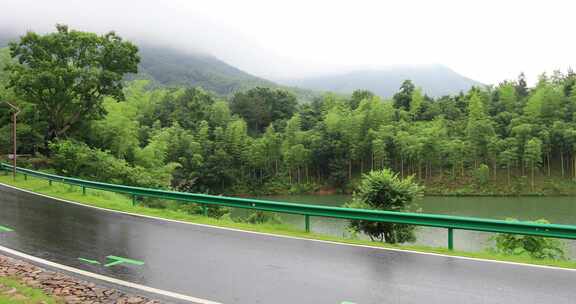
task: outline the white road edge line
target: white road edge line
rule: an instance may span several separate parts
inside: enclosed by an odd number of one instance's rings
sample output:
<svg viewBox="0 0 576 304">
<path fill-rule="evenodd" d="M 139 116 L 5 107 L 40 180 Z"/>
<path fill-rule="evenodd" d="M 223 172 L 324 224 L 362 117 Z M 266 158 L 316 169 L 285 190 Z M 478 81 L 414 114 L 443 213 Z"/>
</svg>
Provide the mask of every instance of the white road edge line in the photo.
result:
<svg viewBox="0 0 576 304">
<path fill-rule="evenodd" d="M 439 253 L 425 252 L 406 249 L 390 248 L 356 244 L 344 243 L 322 240 L 290 236 L 244 230 L 226 227 L 217 226 L 181 221 L 146 215 L 98 207 L 55 197 L 31 191 L 2 183 L 0 185 L 28 193 L 72 204 L 95 209 L 113 213 L 116 213 L 157 220 L 162 221 L 205 227 L 253 234 L 269 236 L 274 237 L 300 240 L 316 242 L 342 246 L 349 246 L 400 252 L 404 252 L 416 254 L 436 256 L 474 261 L 495 263 L 519 266 L 557 270 L 569 271 L 576 272 L 576 269 L 542 265 L 505 261 L 477 258 L 443 254 Z M 97 190 L 101 192 L 105 190 Z"/>
<path fill-rule="evenodd" d="M 129 282 L 98 274 L 83 270 L 60 264 L 36 257 L 23 253 L 0 245 L 0 251 L 16 256 L 20 258 L 58 269 L 77 274 L 83 276 L 130 288 L 144 291 L 152 294 L 156 294 L 181 300 L 188 301 L 198 304 L 222 304 L 217 302 L 193 297 L 177 293 L 154 288 L 147 286 Z"/>
</svg>

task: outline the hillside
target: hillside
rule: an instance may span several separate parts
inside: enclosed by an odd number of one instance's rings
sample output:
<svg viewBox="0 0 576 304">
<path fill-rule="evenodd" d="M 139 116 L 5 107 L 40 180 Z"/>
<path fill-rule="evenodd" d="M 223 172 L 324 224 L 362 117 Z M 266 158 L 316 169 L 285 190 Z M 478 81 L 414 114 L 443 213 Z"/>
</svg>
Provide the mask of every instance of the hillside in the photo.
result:
<svg viewBox="0 0 576 304">
<path fill-rule="evenodd" d="M 455 94 L 466 90 L 475 85 L 480 85 L 482 84 L 459 74 L 445 66 L 439 65 L 424 65 L 420 66 L 392 66 L 386 69 L 374 70 L 366 70 L 356 71 L 344 74 L 333 74 L 329 75 L 298 79 L 281 80 L 278 82 L 288 85 L 297 86 L 303 88 L 316 90 L 331 91 L 341 93 L 350 93 L 357 89 L 367 89 L 383 97 L 391 97 L 398 89 L 404 80 L 409 79 L 413 81 L 416 86 L 422 87 L 425 93 L 434 97 L 451 94 Z"/>
<path fill-rule="evenodd" d="M 141 62 L 138 74 L 129 78 L 143 78 L 150 79 L 161 85 L 172 86 L 200 86 L 221 95 L 228 95 L 237 91 L 258 86 L 273 87 L 282 87 L 291 91 L 297 95 L 299 100 L 306 102 L 319 95 L 319 91 L 330 91 L 347 94 L 357 89 L 368 89 L 383 97 L 390 97 L 396 92 L 403 80 L 410 79 L 430 96 L 438 96 L 466 91 L 472 86 L 480 83 L 465 77 L 444 66 L 439 65 L 417 66 L 396 66 L 385 69 L 356 71 L 345 74 L 336 74 L 300 79 L 279 80 L 280 85 L 271 81 L 257 77 L 241 70 L 211 55 L 188 52 L 161 46 L 138 43 L 141 57 Z M 4 47 L 9 40 L 13 40 L 17 35 L 0 32 L 0 47 Z"/>
<path fill-rule="evenodd" d="M 249 74 L 238 69 L 212 56 L 207 55 L 190 53 L 168 48 L 145 45 L 139 44 L 141 58 L 140 71 L 141 76 L 152 79 L 163 85 L 177 86 L 181 85 L 186 86 L 200 86 L 208 90 L 225 95 L 232 93 L 239 90 L 259 86 L 277 86 L 276 84 Z"/>
<path fill-rule="evenodd" d="M 200 86 L 206 89 L 222 95 L 227 95 L 239 90 L 259 86 L 279 86 L 272 82 L 249 74 L 234 67 L 210 55 L 198 54 L 181 51 L 169 48 L 144 44 L 138 44 L 139 50 L 141 57 L 141 63 L 139 67 L 139 74 L 130 78 L 144 78 L 153 80 L 162 85 L 175 86 Z M 14 40 L 17 35 L 5 33 L 0 33 L 0 48 L 6 47 L 9 41 Z"/>
</svg>

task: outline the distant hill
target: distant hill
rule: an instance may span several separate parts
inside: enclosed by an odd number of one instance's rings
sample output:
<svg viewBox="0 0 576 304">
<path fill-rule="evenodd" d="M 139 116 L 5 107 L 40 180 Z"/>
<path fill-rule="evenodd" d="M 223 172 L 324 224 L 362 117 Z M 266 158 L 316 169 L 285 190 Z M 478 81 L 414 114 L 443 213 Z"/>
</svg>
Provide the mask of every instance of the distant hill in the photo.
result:
<svg viewBox="0 0 576 304">
<path fill-rule="evenodd" d="M 282 84 L 315 90 L 331 91 L 341 93 L 351 93 L 357 89 L 367 89 L 382 97 L 391 97 L 399 88 L 402 82 L 407 79 L 411 80 L 427 94 L 434 97 L 451 94 L 455 94 L 468 89 L 473 86 L 482 84 L 459 74 L 445 66 L 439 65 L 423 65 L 419 66 L 392 66 L 386 69 L 374 70 L 364 70 L 341 74 L 336 74 L 299 79 L 277 80 Z"/>
<path fill-rule="evenodd" d="M 226 95 L 239 90 L 260 86 L 273 87 L 277 85 L 270 81 L 254 76 L 232 66 L 210 55 L 196 54 L 163 47 L 157 47 L 139 44 L 139 48 L 141 57 L 141 63 L 139 69 L 140 76 L 152 79 L 163 85 L 176 86 L 200 86 L 208 90 L 213 91 L 219 94 Z"/>
<path fill-rule="evenodd" d="M 397 66 L 379 70 L 367 70 L 348 73 L 301 79 L 283 80 L 277 81 L 283 85 L 247 73 L 210 55 L 188 52 L 166 47 L 141 43 L 137 43 L 140 51 L 141 61 L 138 75 L 132 76 L 128 79 L 139 78 L 151 79 L 159 85 L 174 86 L 200 86 L 221 95 L 229 95 L 237 91 L 252 88 L 257 86 L 272 87 L 280 87 L 291 91 L 296 94 L 299 100 L 305 102 L 310 100 L 319 95 L 321 91 L 330 91 L 347 94 L 357 89 L 367 89 L 383 97 L 390 97 L 396 92 L 404 79 L 410 79 L 430 96 L 438 96 L 458 93 L 480 83 L 465 77 L 444 66 L 439 65 L 419 66 Z M 18 35 L 0 31 L 0 47 L 5 47 L 10 40 L 14 40 Z"/>
</svg>

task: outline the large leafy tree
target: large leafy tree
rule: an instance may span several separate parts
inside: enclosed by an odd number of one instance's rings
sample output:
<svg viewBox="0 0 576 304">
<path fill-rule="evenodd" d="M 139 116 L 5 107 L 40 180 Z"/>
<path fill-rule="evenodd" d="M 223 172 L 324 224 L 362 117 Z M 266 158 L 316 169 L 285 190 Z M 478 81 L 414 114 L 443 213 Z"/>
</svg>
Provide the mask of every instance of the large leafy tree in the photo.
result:
<svg viewBox="0 0 576 304">
<path fill-rule="evenodd" d="M 402 109 L 408 111 L 409 111 L 412 98 L 412 95 L 415 89 L 415 87 L 411 80 L 405 80 L 402 84 L 398 93 L 396 93 L 393 97 L 394 103 L 394 107 L 398 109 Z"/>
<path fill-rule="evenodd" d="M 18 41 L 10 44 L 10 54 L 18 62 L 5 68 L 10 72 L 8 86 L 24 99 L 36 105 L 41 118 L 46 122 L 44 137 L 46 148 L 49 141 L 65 135 L 82 122 L 100 117 L 104 114 L 103 98 L 109 96 L 119 100 L 124 99 L 122 82 L 124 74 L 137 72 L 137 66 L 140 60 L 137 47 L 111 32 L 103 35 L 73 30 L 64 25 L 56 25 L 57 32 L 41 35 L 30 31 Z"/>
<path fill-rule="evenodd" d="M 296 110 L 297 101 L 295 96 L 287 91 L 279 89 L 266 88 L 262 87 L 258 87 L 244 92 L 239 92 L 234 95 L 230 102 L 230 108 L 233 113 L 241 116 L 246 122 L 248 126 L 248 130 L 252 133 L 263 133 L 268 126 L 273 122 L 279 120 L 288 120 Z"/>
</svg>

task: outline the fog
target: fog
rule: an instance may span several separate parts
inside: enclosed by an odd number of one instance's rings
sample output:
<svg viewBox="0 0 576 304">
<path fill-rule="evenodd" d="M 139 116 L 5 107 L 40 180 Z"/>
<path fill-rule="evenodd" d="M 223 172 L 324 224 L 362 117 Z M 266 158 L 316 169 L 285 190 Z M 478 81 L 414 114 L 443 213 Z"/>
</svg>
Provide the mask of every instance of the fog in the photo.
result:
<svg viewBox="0 0 576 304">
<path fill-rule="evenodd" d="M 192 52 L 208 53 L 252 74 L 272 79 L 291 78 L 362 69 L 379 69 L 390 65 L 405 64 L 443 64 L 468 77 L 487 83 L 497 83 L 505 79 L 515 78 L 520 72 L 525 72 L 532 83 L 540 72 L 576 66 L 576 41 L 573 37 L 573 16 L 576 6 L 570 1 L 424 1 L 299 1 L 259 1 L 255 0 L 235 1 L 189 1 L 111 0 L 90 1 L 68 0 L 35 1 L 29 0 L 0 0 L 0 32 L 14 31 L 21 34 L 27 30 L 44 32 L 53 30 L 56 23 L 64 23 L 75 29 L 102 32 L 113 30 L 122 36 L 135 41 L 169 46 Z"/>
</svg>

